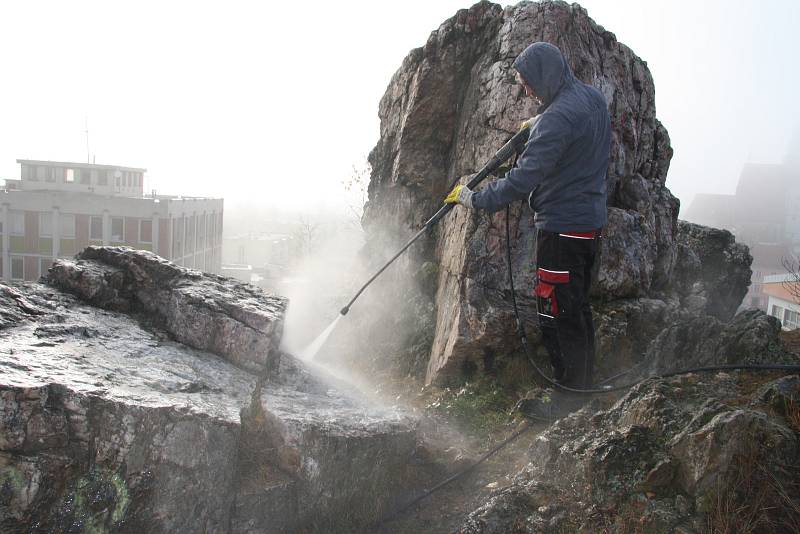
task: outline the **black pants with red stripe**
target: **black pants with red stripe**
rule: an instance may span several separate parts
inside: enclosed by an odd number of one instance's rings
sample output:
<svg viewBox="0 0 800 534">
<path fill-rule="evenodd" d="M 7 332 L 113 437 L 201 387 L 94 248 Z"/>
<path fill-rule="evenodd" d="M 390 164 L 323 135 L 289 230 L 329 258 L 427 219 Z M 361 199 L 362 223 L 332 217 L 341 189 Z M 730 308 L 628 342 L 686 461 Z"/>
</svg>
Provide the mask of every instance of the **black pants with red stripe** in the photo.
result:
<svg viewBox="0 0 800 534">
<path fill-rule="evenodd" d="M 595 353 L 594 328 L 589 300 L 592 271 L 599 245 L 597 237 L 572 237 L 538 229 L 536 247 L 537 279 L 535 290 L 538 315 L 544 343 L 550 357 L 556 380 L 565 386 L 583 388 L 591 386 Z"/>
</svg>

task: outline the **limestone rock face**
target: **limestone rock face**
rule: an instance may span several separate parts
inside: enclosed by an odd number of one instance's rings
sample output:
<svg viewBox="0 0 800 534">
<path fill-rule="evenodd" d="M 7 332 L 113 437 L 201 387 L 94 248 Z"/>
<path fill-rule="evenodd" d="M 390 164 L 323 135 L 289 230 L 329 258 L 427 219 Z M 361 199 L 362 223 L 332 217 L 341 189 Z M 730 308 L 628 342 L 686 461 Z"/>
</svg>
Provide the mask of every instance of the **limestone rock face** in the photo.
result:
<svg viewBox="0 0 800 534">
<path fill-rule="evenodd" d="M 146 313 L 179 341 L 194 348 L 212 352 L 247 370 L 260 372 L 274 366 L 283 327 L 283 316 L 287 303 L 285 298 L 261 294 L 251 286 L 231 279 L 202 273 L 178 266 L 152 253 L 123 247 L 89 247 L 77 256 L 77 261 L 57 260 L 47 276 L 51 284 L 74 294 L 95 306 L 120 312 L 135 311 Z"/>
<path fill-rule="evenodd" d="M 531 465 L 516 476 L 513 485 L 498 491 L 467 518 L 459 532 L 466 534 L 513 532 L 698 532 L 719 529 L 725 524 L 734 531 L 755 520 L 771 525 L 768 531 L 791 531 L 800 519 L 796 507 L 800 494 L 795 481 L 798 474 L 798 429 L 792 413 L 796 413 L 796 405 L 784 403 L 794 411 L 776 412 L 771 405 L 779 397 L 795 399 L 798 392 L 796 377 L 771 378 L 767 376 L 739 372 L 685 376 L 646 382 L 633 389 L 609 409 L 595 413 L 587 408 L 556 423 L 539 436 L 530 451 Z"/>
<path fill-rule="evenodd" d="M 91 248 L 75 262 L 58 262 L 49 275 L 51 285 L 29 284 L 13 287 L 0 284 L 0 532 L 206 532 L 211 533 L 350 532 L 367 527 L 408 491 L 406 463 L 417 447 L 414 422 L 395 409 L 381 408 L 348 385 L 277 350 L 286 301 L 230 280 L 185 270 L 150 254 L 117 248 Z"/>
<path fill-rule="evenodd" d="M 534 103 L 514 80 L 513 59 L 529 44 L 537 40 L 554 43 L 563 51 L 578 78 L 600 90 L 606 98 L 613 128 L 610 166 L 608 171 L 609 221 L 602 240 L 600 264 L 592 295 L 602 302 L 645 298 L 663 300 L 675 311 L 689 301 L 699 313 L 730 319 L 744 294 L 749 260 L 746 250 L 720 234 L 677 224 L 679 203 L 664 185 L 672 152 L 667 131 L 656 118 L 653 81 L 646 64 L 610 32 L 595 23 L 579 5 L 560 2 L 525 2 L 505 8 L 485 1 L 460 11 L 431 34 L 424 46 L 411 51 L 395 74 L 379 106 L 381 138 L 370 155 L 372 171 L 364 223 L 370 248 L 398 246 L 438 208 L 452 181 L 473 174 L 514 132 L 521 122 L 535 114 Z M 481 368 L 488 355 L 509 353 L 519 349 L 511 316 L 505 261 L 505 211 L 489 214 L 457 208 L 424 241 L 413 247 L 389 276 L 410 277 L 426 262 L 438 265 L 438 279 L 430 297 L 435 300 L 436 315 L 426 381 L 443 382 L 462 377 L 464 368 Z M 510 208 L 512 263 L 523 314 L 535 318 L 532 300 L 534 227 L 528 206 L 515 205 Z"/>
</svg>

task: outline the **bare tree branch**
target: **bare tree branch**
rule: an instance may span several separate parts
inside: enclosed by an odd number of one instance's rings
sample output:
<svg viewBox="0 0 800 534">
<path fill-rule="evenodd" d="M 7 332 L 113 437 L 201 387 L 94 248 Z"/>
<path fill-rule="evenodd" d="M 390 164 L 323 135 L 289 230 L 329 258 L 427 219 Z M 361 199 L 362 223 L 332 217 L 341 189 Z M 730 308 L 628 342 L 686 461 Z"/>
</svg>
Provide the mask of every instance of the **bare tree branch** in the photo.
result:
<svg viewBox="0 0 800 534">
<path fill-rule="evenodd" d="M 781 262 L 783 267 L 790 276 L 781 284 L 793 298 L 795 302 L 800 304 L 800 259 L 793 255 L 788 256 L 784 256 Z"/>
<path fill-rule="evenodd" d="M 352 173 L 341 182 L 345 192 L 351 196 L 351 200 L 348 202 L 347 207 L 352 217 L 351 223 L 360 228 L 365 206 L 368 199 L 368 184 L 371 171 L 371 167 L 368 161 L 364 160 L 360 165 L 352 164 Z"/>
</svg>

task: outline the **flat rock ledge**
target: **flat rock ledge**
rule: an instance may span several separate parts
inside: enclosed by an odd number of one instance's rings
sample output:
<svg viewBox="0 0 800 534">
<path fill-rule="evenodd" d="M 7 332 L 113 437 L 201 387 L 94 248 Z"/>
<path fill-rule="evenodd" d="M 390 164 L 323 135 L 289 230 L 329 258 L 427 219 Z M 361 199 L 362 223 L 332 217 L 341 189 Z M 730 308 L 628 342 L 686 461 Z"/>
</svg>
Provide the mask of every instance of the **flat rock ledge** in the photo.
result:
<svg viewBox="0 0 800 534">
<path fill-rule="evenodd" d="M 51 285 L 73 294 L 93 306 L 120 312 L 140 312 L 148 315 L 178 341 L 191 347 L 212 352 L 249 371 L 262 372 L 276 365 L 287 300 L 282 297 L 268 295 L 254 287 L 229 278 L 204 273 L 179 266 L 152 253 L 124 247 L 89 247 L 76 256 L 76 261 L 57 260 L 46 277 Z"/>
<path fill-rule="evenodd" d="M 409 493 L 407 461 L 415 455 L 415 424 L 400 412 L 365 401 L 356 390 L 276 350 L 286 302 L 230 280 L 181 269 L 154 256 L 119 248 L 86 250 L 76 262 L 59 262 L 49 274 L 50 284 L 0 285 L 0 532 L 154 532 L 260 533 L 283 532 L 357 532 L 365 529 Z M 236 359 L 235 348 L 274 350 L 257 373 Z M 217 321 L 228 324 L 213 333 L 182 331 L 183 326 L 196 323 L 201 329 Z M 182 319 L 169 315 L 180 307 Z"/>
</svg>

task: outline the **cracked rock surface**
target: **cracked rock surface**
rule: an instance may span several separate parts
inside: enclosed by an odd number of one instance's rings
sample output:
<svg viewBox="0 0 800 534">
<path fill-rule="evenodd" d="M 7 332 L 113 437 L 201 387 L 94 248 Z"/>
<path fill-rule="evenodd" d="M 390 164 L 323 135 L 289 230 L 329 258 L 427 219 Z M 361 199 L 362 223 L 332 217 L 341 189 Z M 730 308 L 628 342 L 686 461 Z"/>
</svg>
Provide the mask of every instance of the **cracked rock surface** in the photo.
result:
<svg viewBox="0 0 800 534">
<path fill-rule="evenodd" d="M 48 279 L 52 285 L 74 294 L 94 306 L 121 312 L 132 311 L 146 313 L 180 342 L 192 347 L 212 352 L 247 370 L 261 373 L 274 365 L 282 332 L 286 299 L 261 293 L 251 286 L 232 279 L 203 273 L 178 266 L 148 251 L 136 251 L 126 247 L 88 247 L 72 261 L 58 260 L 49 272 Z"/>
<path fill-rule="evenodd" d="M 751 523 L 758 532 L 792 532 L 798 525 L 800 438 L 796 404 L 800 396 L 799 377 L 736 372 L 711 375 L 698 374 L 646 382 L 633 389 L 609 409 L 593 413 L 591 406 L 557 422 L 538 437 L 529 451 L 530 465 L 518 474 L 513 484 L 495 493 L 466 519 L 458 532 L 465 534 L 573 532 L 618 532 L 687 533 L 715 531 L 727 524 L 732 533 Z"/>
<path fill-rule="evenodd" d="M 408 490 L 407 463 L 416 449 L 414 423 L 400 412 L 367 401 L 351 386 L 278 351 L 285 301 L 229 280 L 182 269 L 148 253 L 121 248 L 91 248 L 74 261 L 59 261 L 50 273 L 49 284 L 0 285 L 0 532 L 204 532 L 233 533 L 354 531 L 365 528 Z M 237 358 L 238 349 L 250 351 L 247 361 Z"/>
</svg>

